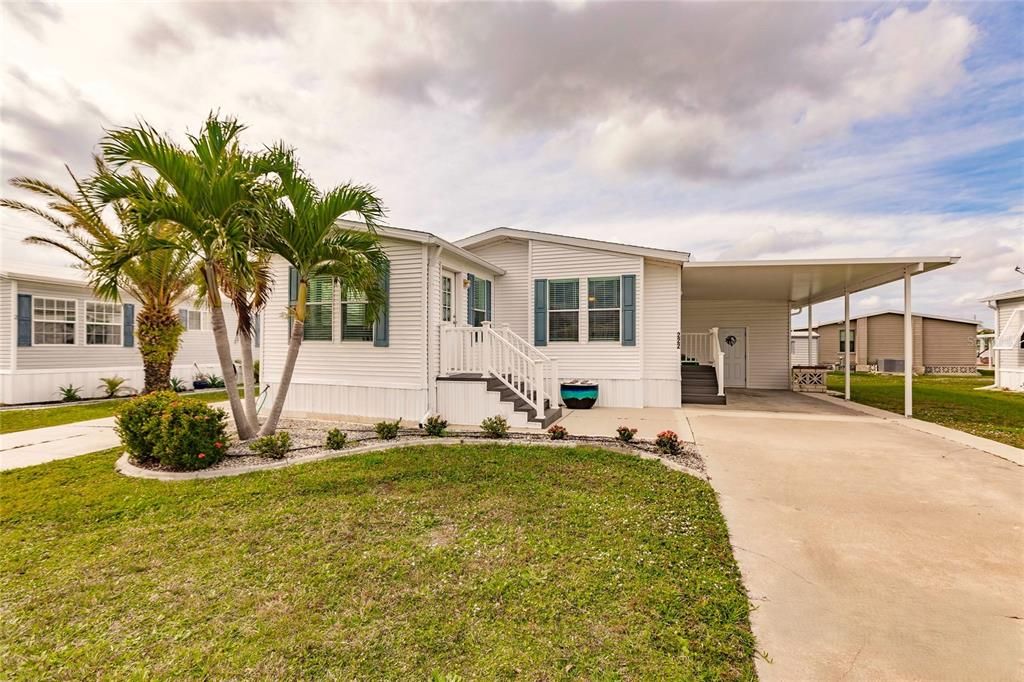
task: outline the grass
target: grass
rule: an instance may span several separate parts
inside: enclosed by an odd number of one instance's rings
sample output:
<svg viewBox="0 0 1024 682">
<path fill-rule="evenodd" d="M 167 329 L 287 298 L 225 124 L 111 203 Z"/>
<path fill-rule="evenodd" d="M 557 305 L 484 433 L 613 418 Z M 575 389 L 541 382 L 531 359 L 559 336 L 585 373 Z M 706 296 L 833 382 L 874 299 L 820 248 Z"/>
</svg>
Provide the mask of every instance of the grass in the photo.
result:
<svg viewBox="0 0 1024 682">
<path fill-rule="evenodd" d="M 0 411 L 0 434 L 27 430 L 113 416 L 118 406 L 128 398 L 122 399 L 63 404 L 52 407 L 6 410 Z M 218 402 L 227 400 L 227 391 L 217 391 L 197 394 L 194 396 L 206 402 Z"/>
<path fill-rule="evenodd" d="M 755 675 L 747 600 L 714 492 L 707 483 L 651 462 L 596 448 L 553 449 L 523 446 L 471 445 L 426 447 L 362 455 L 230 478 L 170 483 L 125 478 L 113 472 L 114 450 L 0 474 L 0 590 L 4 596 L 1 665 L 8 679 L 96 678 L 365 679 L 659 679 L 753 679 Z"/>
<path fill-rule="evenodd" d="M 913 412 L 915 417 L 1003 443 L 1024 448 L 1024 395 L 1003 391 L 979 391 L 975 388 L 992 385 L 991 377 L 926 376 L 913 377 Z M 851 397 L 854 401 L 901 414 L 903 410 L 903 376 L 853 373 L 851 377 Z M 833 390 L 843 391 L 843 373 L 831 373 L 828 378 L 828 387 Z"/>
</svg>

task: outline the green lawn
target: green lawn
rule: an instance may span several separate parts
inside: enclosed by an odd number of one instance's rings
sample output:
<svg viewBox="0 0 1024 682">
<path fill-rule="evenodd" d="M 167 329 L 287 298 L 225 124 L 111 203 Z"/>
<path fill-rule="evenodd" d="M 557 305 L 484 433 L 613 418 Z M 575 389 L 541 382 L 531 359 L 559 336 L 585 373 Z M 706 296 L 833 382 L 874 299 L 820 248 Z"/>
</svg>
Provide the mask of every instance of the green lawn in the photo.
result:
<svg viewBox="0 0 1024 682">
<path fill-rule="evenodd" d="M 43 427 L 59 425 L 112 416 L 118 406 L 128 398 L 103 401 L 88 401 L 59 405 L 52 407 L 29 409 L 7 410 L 0 411 L 0 433 L 9 433 Z M 206 402 L 218 402 L 227 400 L 226 390 L 195 394 L 194 396 Z"/>
<path fill-rule="evenodd" d="M 748 623 L 748 604 L 714 492 L 707 483 L 652 462 L 596 448 L 549 449 L 524 446 L 470 445 L 426 447 L 363 455 L 230 478 L 170 483 L 125 478 L 113 472 L 114 450 L 0 474 L 0 591 L 3 595 L 1 666 L 6 678 L 259 679 L 428 679 L 434 674 L 472 679 L 754 679 L 754 644 Z"/>
<path fill-rule="evenodd" d="M 1024 448 L 1024 395 L 1002 391 L 978 391 L 974 388 L 992 385 L 991 377 L 915 376 L 913 380 L 913 412 L 915 417 L 1011 445 Z M 851 377 L 851 398 L 857 402 L 902 414 L 904 382 L 903 376 L 853 373 Z M 838 391 L 843 391 L 843 374 L 838 372 L 828 375 L 828 388 Z"/>
</svg>

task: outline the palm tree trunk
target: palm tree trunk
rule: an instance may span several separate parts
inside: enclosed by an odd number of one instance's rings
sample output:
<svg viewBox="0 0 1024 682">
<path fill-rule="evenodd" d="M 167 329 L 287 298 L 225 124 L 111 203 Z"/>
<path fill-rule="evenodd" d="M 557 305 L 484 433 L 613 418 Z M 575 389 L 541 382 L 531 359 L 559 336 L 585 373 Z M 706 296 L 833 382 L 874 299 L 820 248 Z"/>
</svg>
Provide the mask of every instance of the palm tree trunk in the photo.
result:
<svg viewBox="0 0 1024 682">
<path fill-rule="evenodd" d="M 239 333 L 238 337 L 241 349 L 241 354 L 246 417 L 253 432 L 258 430 L 259 426 L 256 402 L 256 386 L 254 376 L 254 370 L 252 344 L 252 336 Z"/>
<path fill-rule="evenodd" d="M 253 437 L 254 431 L 250 426 L 245 413 L 242 402 L 238 394 L 236 373 L 231 355 L 229 340 L 216 276 L 212 262 L 207 262 L 203 268 L 207 286 L 207 298 L 210 309 L 215 345 L 227 390 L 230 407 L 238 435 L 241 440 L 247 440 Z"/>
<path fill-rule="evenodd" d="M 305 280 L 300 280 L 297 294 L 297 298 L 287 354 L 281 376 L 276 390 L 272 407 L 267 420 L 258 434 L 261 436 L 273 434 L 276 430 L 293 374 L 304 333 L 304 322 L 306 310 L 306 301 L 308 284 Z"/>
<path fill-rule="evenodd" d="M 170 380 L 171 368 L 178 349 L 179 341 L 183 328 L 176 312 L 170 307 L 143 303 L 137 318 L 136 337 L 143 363 L 144 375 L 144 393 L 170 389 Z"/>
</svg>

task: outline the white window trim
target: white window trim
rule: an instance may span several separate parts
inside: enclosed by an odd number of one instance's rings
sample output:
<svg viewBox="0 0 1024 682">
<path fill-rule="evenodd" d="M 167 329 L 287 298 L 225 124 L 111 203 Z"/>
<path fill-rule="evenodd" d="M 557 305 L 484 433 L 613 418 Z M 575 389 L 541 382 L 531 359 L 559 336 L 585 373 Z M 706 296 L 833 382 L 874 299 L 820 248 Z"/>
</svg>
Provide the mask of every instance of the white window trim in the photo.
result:
<svg viewBox="0 0 1024 682">
<path fill-rule="evenodd" d="M 32 347 L 61 347 L 66 348 L 70 346 L 80 346 L 78 333 L 79 329 L 78 325 L 80 316 L 78 306 L 79 300 L 50 296 L 40 296 L 32 295 L 32 315 L 31 319 L 32 341 Z M 37 342 L 35 329 L 36 317 L 35 305 L 37 300 L 49 300 L 66 302 L 74 304 L 75 314 L 75 321 L 71 323 L 73 327 L 73 337 L 74 341 L 72 344 L 58 343 L 45 343 Z M 40 320 L 43 321 L 53 321 L 51 320 Z"/>
<path fill-rule="evenodd" d="M 124 316 L 123 304 L 105 301 L 98 301 L 93 300 L 84 302 L 83 310 L 84 340 L 85 345 L 91 347 L 123 347 L 124 339 L 124 325 L 123 314 Z M 88 336 L 88 327 L 90 324 L 118 328 L 118 339 L 117 343 L 89 343 Z M 91 322 L 87 322 L 88 308 L 90 304 L 101 305 L 112 305 L 116 307 L 115 318 L 119 320 L 117 323 L 107 323 Z"/>
<path fill-rule="evenodd" d="M 344 322 L 345 318 L 345 304 L 367 304 L 368 300 L 364 294 L 362 298 L 350 299 L 346 298 L 348 293 L 347 288 L 343 290 L 337 286 L 339 299 L 339 318 L 338 322 L 340 343 L 349 343 L 358 344 L 373 343 L 375 332 L 375 322 L 369 325 L 370 331 L 370 335 L 369 339 L 355 338 L 345 338 Z"/>
<path fill-rule="evenodd" d="M 455 293 L 454 286 L 455 278 L 453 274 L 449 273 L 442 273 L 441 280 L 441 322 L 452 322 L 455 318 Z M 448 302 L 446 307 L 445 303 L 445 293 L 444 285 L 446 280 L 449 284 L 448 295 Z M 445 309 L 447 306 L 448 317 L 445 319 Z"/>
<path fill-rule="evenodd" d="M 549 278 L 547 282 L 547 339 L 548 343 L 564 344 L 581 343 L 585 343 L 581 327 L 581 302 L 583 297 L 580 295 L 581 287 L 581 278 L 565 277 L 558 278 Z M 552 282 L 571 282 L 574 281 L 577 283 L 577 306 L 575 310 L 577 317 L 577 340 L 565 339 L 551 339 L 551 332 L 552 328 L 551 321 L 551 313 L 568 313 L 573 312 L 573 309 L 565 309 L 553 310 L 551 304 L 551 286 Z"/>
<path fill-rule="evenodd" d="M 622 341 L 622 276 L 596 276 L 591 278 L 587 278 L 587 290 L 586 294 L 587 306 L 587 343 L 598 344 L 621 345 Z M 590 302 L 589 285 L 591 280 L 614 280 L 618 281 L 619 291 L 619 303 L 618 307 L 612 308 L 590 308 Z M 609 311 L 613 310 L 617 312 L 619 321 L 618 338 L 614 339 L 594 339 L 590 338 L 591 328 L 589 314 L 592 310 L 597 311 Z"/>
</svg>

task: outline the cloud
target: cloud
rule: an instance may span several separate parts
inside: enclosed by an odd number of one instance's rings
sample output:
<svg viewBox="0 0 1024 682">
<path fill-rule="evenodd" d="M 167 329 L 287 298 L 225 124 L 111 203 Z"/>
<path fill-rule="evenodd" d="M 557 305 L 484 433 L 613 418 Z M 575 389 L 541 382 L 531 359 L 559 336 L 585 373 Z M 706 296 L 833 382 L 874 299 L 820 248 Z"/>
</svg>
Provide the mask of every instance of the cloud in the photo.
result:
<svg viewBox="0 0 1024 682">
<path fill-rule="evenodd" d="M 132 41 L 136 48 L 144 53 L 156 53 L 165 48 L 173 52 L 191 51 L 193 44 L 189 38 L 160 17 L 154 16 L 132 34 Z"/>
<path fill-rule="evenodd" d="M 842 15 L 850 9 L 841 5 L 772 4 L 594 3 L 576 7 L 527 3 L 415 8 L 413 20 L 395 24 L 376 53 L 380 58 L 366 65 L 363 80 L 379 92 L 414 102 L 453 100 L 472 103 L 493 124 L 509 131 L 572 130 L 585 142 L 589 158 L 601 168 L 620 171 L 667 171 L 685 179 L 740 179 L 799 167 L 803 150 L 846 133 L 858 123 L 906 113 L 923 100 L 945 94 L 964 77 L 963 64 L 978 36 L 977 27 L 953 7 L 934 3 L 913 11 L 902 7 L 876 18 Z"/>
<path fill-rule="evenodd" d="M 185 5 L 186 13 L 199 21 L 202 25 L 215 34 L 224 37 L 248 36 L 258 38 L 273 38 L 285 35 L 284 15 L 286 8 L 285 4 L 268 0 L 260 1 L 227 0 L 215 2 L 192 2 Z"/>
<path fill-rule="evenodd" d="M 817 228 L 788 230 L 781 230 L 775 226 L 741 236 L 719 254 L 725 260 L 749 259 L 757 257 L 768 257 L 791 253 L 795 251 L 817 248 L 830 242 L 822 230 Z"/>
<path fill-rule="evenodd" d="M 33 35 L 39 38 L 46 24 L 60 21 L 62 17 L 62 11 L 56 4 L 47 2 L 2 2 L 4 12 L 10 12 L 14 19 L 28 30 Z"/>
</svg>

